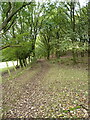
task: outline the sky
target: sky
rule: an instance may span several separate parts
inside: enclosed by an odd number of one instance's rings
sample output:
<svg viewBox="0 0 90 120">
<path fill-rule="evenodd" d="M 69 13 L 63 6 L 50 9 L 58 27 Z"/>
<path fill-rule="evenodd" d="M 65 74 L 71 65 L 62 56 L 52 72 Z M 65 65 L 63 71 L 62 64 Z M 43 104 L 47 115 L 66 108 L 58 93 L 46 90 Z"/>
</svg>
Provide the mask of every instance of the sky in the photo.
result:
<svg viewBox="0 0 90 120">
<path fill-rule="evenodd" d="M 34 0 L 1 0 L 0 1 L 1 2 L 7 2 L 9 1 L 16 2 L 14 1 L 18 2 L 22 2 L 27 1 L 29 2 Z M 76 0 L 74 1 L 79 1 L 81 5 L 81 7 L 86 5 L 86 3 L 90 0 Z M 47 0 L 35 0 L 35 1 L 39 2 L 38 1 L 40 2 L 45 1 Z M 61 2 L 66 1 L 72 1 L 70 0 L 57 0 L 59 1 L 63 1 Z M 55 0 L 49 0 L 52 1 L 57 1 Z"/>
<path fill-rule="evenodd" d="M 87 0 L 77 0 L 75 1 L 79 1 L 81 6 L 81 7 L 87 5 L 85 4 L 89 1 Z M 57 0 L 59 1 L 63 1 L 61 2 L 66 1 L 71 1 L 69 0 Z M 38 1 L 42 2 L 43 1 L 47 1 L 45 0 L 35 0 Z M 50 1 L 54 1 L 56 0 L 52 0 Z"/>
<path fill-rule="evenodd" d="M 85 5 L 88 1 L 89 0 L 79 0 L 79 1 L 81 5 L 81 6 Z"/>
</svg>

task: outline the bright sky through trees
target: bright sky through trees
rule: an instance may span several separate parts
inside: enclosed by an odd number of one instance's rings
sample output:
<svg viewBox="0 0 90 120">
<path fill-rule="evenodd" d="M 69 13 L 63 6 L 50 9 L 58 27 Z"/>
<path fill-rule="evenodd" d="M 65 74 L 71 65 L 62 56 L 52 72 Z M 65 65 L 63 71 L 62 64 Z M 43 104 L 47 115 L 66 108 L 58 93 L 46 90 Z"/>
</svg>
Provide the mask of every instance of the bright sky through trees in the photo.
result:
<svg viewBox="0 0 90 120">
<path fill-rule="evenodd" d="M 81 5 L 82 6 L 87 5 L 85 4 L 89 1 L 87 0 L 79 0 Z"/>
<path fill-rule="evenodd" d="M 79 1 L 81 5 L 81 6 L 85 6 L 88 1 L 89 0 L 76 0 L 76 2 Z M 64 1 L 68 1 L 69 2 L 71 0 L 57 0 L 63 2 Z M 45 1 L 47 0 L 35 0 L 38 2 L 39 1 L 40 2 Z M 57 1 L 55 0 L 50 0 L 53 1 Z"/>
</svg>

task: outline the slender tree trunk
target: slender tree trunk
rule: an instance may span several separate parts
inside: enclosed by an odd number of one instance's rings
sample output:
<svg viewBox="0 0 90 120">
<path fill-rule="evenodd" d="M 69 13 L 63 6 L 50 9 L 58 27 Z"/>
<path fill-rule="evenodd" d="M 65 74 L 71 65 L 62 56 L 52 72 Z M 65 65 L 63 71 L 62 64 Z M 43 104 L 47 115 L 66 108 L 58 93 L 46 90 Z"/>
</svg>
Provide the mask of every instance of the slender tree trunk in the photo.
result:
<svg viewBox="0 0 90 120">
<path fill-rule="evenodd" d="M 26 60 L 24 59 L 22 60 L 23 62 L 24 67 L 26 67 Z"/>
<path fill-rule="evenodd" d="M 74 34 L 75 32 L 75 14 L 74 16 L 75 12 L 74 14 L 75 8 L 75 1 L 73 0 L 71 0 L 71 25 L 73 33 Z M 76 60 L 75 47 L 75 45 L 72 50 L 73 62 L 76 63 L 77 61 Z M 75 39 L 74 35 L 73 34 L 72 38 L 72 42 L 74 45 Z"/>
<path fill-rule="evenodd" d="M 51 59 L 50 58 L 50 50 L 48 48 L 47 53 L 47 60 Z"/>
<path fill-rule="evenodd" d="M 74 65 L 77 61 L 76 60 L 76 53 L 74 47 L 72 50 L 73 60 Z"/>
<path fill-rule="evenodd" d="M 33 59 L 35 56 L 35 42 L 34 44 L 33 42 L 32 47 Z"/>
<path fill-rule="evenodd" d="M 17 60 L 17 67 L 18 65 L 18 58 Z"/>
<path fill-rule="evenodd" d="M 60 50 L 59 49 L 60 45 L 59 40 L 60 36 L 58 30 L 56 33 L 56 37 L 58 41 L 57 40 L 56 51 L 56 58 L 59 59 L 60 55 Z"/>
<path fill-rule="evenodd" d="M 51 59 L 50 58 L 50 44 L 49 46 L 50 42 L 49 44 L 50 40 L 50 37 L 48 40 L 47 49 L 47 60 Z"/>
<path fill-rule="evenodd" d="M 30 56 L 28 56 L 28 57 L 28 61 L 30 64 L 31 60 Z"/>
<path fill-rule="evenodd" d="M 21 59 L 19 57 L 19 60 L 21 68 L 23 67 L 23 64 Z"/>
</svg>

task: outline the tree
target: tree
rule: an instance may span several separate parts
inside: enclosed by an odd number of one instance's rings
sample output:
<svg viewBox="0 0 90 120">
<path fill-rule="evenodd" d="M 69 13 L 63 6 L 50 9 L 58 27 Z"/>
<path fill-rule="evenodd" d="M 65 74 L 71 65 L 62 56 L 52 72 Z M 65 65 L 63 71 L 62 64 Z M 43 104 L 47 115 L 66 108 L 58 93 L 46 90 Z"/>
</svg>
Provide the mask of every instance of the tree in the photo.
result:
<svg viewBox="0 0 90 120">
<path fill-rule="evenodd" d="M 29 6 L 25 7 L 27 8 L 22 8 L 22 10 L 18 12 L 16 16 L 17 18 L 16 24 L 11 27 L 8 35 L 8 33 L 3 34 L 3 38 L 2 45 L 4 45 L 0 48 L 3 49 L 4 49 L 8 47 L 14 47 L 16 46 L 15 50 L 17 49 L 17 52 L 14 51 L 16 56 L 18 56 L 15 58 L 19 59 L 21 66 L 24 66 L 22 65 L 23 63 L 25 67 L 26 65 L 26 58 L 29 58 L 30 61 L 30 57 L 32 54 L 34 58 L 35 54 L 35 44 L 37 36 L 37 35 L 39 32 L 41 28 L 43 20 L 45 16 L 40 16 L 41 13 L 44 7 L 42 6 L 44 5 L 40 5 L 40 3 L 38 3 L 37 7 L 35 2 L 33 2 L 29 8 Z M 18 49 L 17 48 L 17 46 L 21 46 Z M 28 46 L 25 48 L 23 47 Z M 29 32 L 28 33 L 28 34 L 25 33 Z M 20 6 L 19 3 L 18 5 Z"/>
<path fill-rule="evenodd" d="M 71 1 L 70 3 L 66 2 L 52 2 L 48 1 L 44 3 L 43 1 L 42 5 L 39 1 L 37 4 L 34 0 L 30 5 L 27 5 L 21 9 L 15 14 L 14 15 L 3 30 L 4 34 L 2 34 L 2 45 L 0 49 L 6 49 L 5 51 L 11 50 L 12 48 L 12 53 L 9 52 L 8 55 L 12 56 L 12 61 L 15 57 L 15 60 L 19 60 L 22 67 L 27 65 L 27 57 L 30 63 L 31 59 L 37 58 L 38 52 L 40 56 L 48 57 L 46 58 L 49 60 L 51 54 L 57 55 L 55 56 L 59 59 L 61 55 L 68 50 L 71 49 L 73 57 L 73 60 L 76 64 L 77 56 L 76 57 L 77 53 L 80 47 L 82 53 L 85 48 L 85 42 L 86 41 L 82 42 L 83 38 L 85 39 L 87 35 L 87 17 L 86 13 L 87 7 L 80 8 L 78 5 L 79 11 L 76 7 L 76 3 L 72 0 Z M 6 3 L 6 7 L 5 4 L 1 4 L 3 13 L 2 14 L 3 22 L 9 16 L 10 12 L 9 7 L 14 8 L 13 12 L 19 8 L 28 3 L 21 3 L 15 2 L 17 3 Z M 82 18 L 84 18 L 84 22 L 83 23 Z M 9 12 L 5 13 L 4 11 L 8 11 Z M 85 36 L 82 35 L 83 32 Z"/>
<path fill-rule="evenodd" d="M 77 34 L 80 41 L 79 44 L 80 47 L 84 48 L 84 44 L 86 42 L 88 42 L 88 37 L 87 39 L 88 34 L 87 36 L 88 32 L 87 33 L 88 29 L 88 25 L 87 12 L 87 6 L 86 6 L 82 8 L 80 7 L 80 3 L 79 6 L 79 10 L 77 11 L 76 20 L 76 34 Z M 85 49 L 83 49 L 81 52 L 81 57 L 85 56 L 84 55 Z M 82 35 L 82 33 L 83 33 L 83 34 Z"/>
<path fill-rule="evenodd" d="M 14 2 L 10 3 L 12 2 L 8 2 L 6 3 L 1 3 L 1 9 L 3 9 L 3 6 L 5 9 L 4 5 L 7 4 L 8 4 L 7 7 L 7 9 L 5 13 L 7 14 L 3 17 L 5 18 L 1 26 L 0 31 L 4 30 L 5 31 L 6 31 L 12 26 L 13 22 L 12 20 L 11 24 L 7 27 L 8 24 L 17 13 L 19 11 L 24 7 L 31 4 L 33 2 L 25 3 L 27 2 L 23 2 L 21 6 L 16 9 L 16 5 L 14 4 L 18 4 Z M 4 11 L 2 11 L 2 12 L 3 12 Z"/>
</svg>

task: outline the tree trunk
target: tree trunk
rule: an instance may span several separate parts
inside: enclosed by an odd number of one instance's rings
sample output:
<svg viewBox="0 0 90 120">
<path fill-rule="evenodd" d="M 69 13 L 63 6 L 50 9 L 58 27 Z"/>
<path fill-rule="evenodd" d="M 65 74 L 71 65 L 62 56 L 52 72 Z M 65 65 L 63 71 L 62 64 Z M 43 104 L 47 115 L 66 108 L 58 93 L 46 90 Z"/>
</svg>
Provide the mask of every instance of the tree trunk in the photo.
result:
<svg viewBox="0 0 90 120">
<path fill-rule="evenodd" d="M 33 54 L 32 56 L 34 59 L 35 55 L 35 41 L 32 45 L 32 52 Z"/>
<path fill-rule="evenodd" d="M 21 59 L 19 59 L 20 65 L 22 69 L 23 65 L 23 64 Z"/>
<path fill-rule="evenodd" d="M 50 50 L 48 48 L 47 53 L 47 60 L 51 59 L 50 58 Z"/>
<path fill-rule="evenodd" d="M 17 67 L 18 65 L 18 58 L 17 60 Z"/>
<path fill-rule="evenodd" d="M 48 39 L 47 51 L 47 60 L 51 59 L 50 58 L 50 48 L 49 41 Z"/>
<path fill-rule="evenodd" d="M 74 48 L 72 50 L 73 62 L 75 65 L 77 63 L 76 54 Z"/>
<path fill-rule="evenodd" d="M 74 37 L 75 29 L 75 17 L 74 13 L 75 9 L 75 1 L 73 0 L 71 0 L 71 25 L 73 33 L 72 40 L 73 45 L 75 41 L 75 35 Z M 72 50 L 73 62 L 76 63 L 76 59 L 75 48 L 74 49 L 75 45 Z"/>
<path fill-rule="evenodd" d="M 47 55 L 47 60 L 51 59 L 50 58 L 50 52 L 48 50 Z"/>
<path fill-rule="evenodd" d="M 28 61 L 30 64 L 31 60 L 30 55 L 28 58 Z"/>
<path fill-rule="evenodd" d="M 25 68 L 26 66 L 26 59 L 21 60 L 23 61 L 23 64 Z"/>
</svg>

